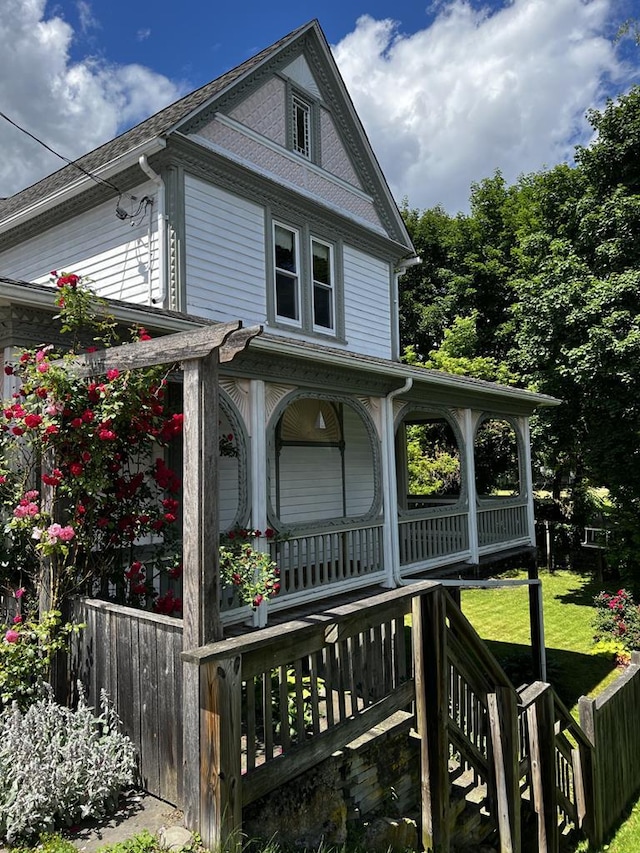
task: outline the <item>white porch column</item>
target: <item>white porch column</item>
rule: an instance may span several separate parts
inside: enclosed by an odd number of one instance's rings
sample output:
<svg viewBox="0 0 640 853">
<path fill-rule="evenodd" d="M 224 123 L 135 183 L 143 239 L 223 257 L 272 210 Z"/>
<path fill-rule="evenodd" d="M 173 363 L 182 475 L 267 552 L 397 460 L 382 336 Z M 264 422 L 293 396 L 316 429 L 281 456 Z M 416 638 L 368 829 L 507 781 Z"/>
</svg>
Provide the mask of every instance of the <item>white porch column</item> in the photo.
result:
<svg viewBox="0 0 640 853">
<path fill-rule="evenodd" d="M 261 380 L 250 380 L 250 422 L 251 452 L 250 456 L 251 464 L 250 476 L 251 490 L 251 525 L 254 530 L 260 530 L 264 536 L 254 539 L 253 546 L 256 551 L 268 553 L 269 549 L 268 543 L 264 535 L 268 525 L 267 518 L 267 463 L 266 428 L 266 395 L 265 382 Z M 251 621 L 255 626 L 264 627 L 268 621 L 268 604 L 264 600 L 254 613 Z"/>
<path fill-rule="evenodd" d="M 251 485 L 250 493 L 251 497 L 251 524 L 253 528 L 264 532 L 268 525 L 267 520 L 267 458 L 266 435 L 266 397 L 265 382 L 261 380 L 250 380 L 250 402 L 249 425 L 251 441 L 251 451 L 250 455 L 251 465 L 250 479 Z"/>
<path fill-rule="evenodd" d="M 523 416 L 518 419 L 518 425 L 520 429 L 524 453 L 524 457 L 522 461 L 522 470 L 524 479 L 523 488 L 527 498 L 527 513 L 528 531 L 530 542 L 532 546 L 536 546 L 535 515 L 533 493 L 532 460 L 531 453 L 531 443 L 529 417 Z"/>
<path fill-rule="evenodd" d="M 386 578 L 382 585 L 391 588 L 399 585 L 401 581 L 400 572 L 400 558 L 397 491 L 394 416 L 394 397 L 409 391 L 414 381 L 408 377 L 403 387 L 390 392 L 382 401 L 381 422 L 383 512 L 384 516 L 383 533 L 383 554 Z"/>
<path fill-rule="evenodd" d="M 478 526 L 477 507 L 477 498 L 475 474 L 474 444 L 477 416 L 469 409 L 464 409 L 459 412 L 458 420 L 462 431 L 464 443 L 464 466 L 466 474 L 466 480 L 468 503 L 468 532 L 470 555 L 469 562 L 475 565 L 479 563 Z"/>
</svg>

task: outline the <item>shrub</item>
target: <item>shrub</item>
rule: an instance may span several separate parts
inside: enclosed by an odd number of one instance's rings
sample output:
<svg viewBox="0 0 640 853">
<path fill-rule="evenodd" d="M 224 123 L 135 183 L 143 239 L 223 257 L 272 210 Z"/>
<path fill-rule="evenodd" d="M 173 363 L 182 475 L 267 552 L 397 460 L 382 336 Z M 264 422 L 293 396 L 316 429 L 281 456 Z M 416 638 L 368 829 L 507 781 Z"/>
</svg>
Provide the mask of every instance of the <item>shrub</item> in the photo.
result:
<svg viewBox="0 0 640 853">
<path fill-rule="evenodd" d="M 70 633 L 78 631 L 81 626 L 69 623 L 61 624 L 61 615 L 59 611 L 51 611 L 43 614 L 39 621 L 25 619 L 19 614 L 15 616 L 11 625 L 0 640 L 0 709 L 11 706 L 15 702 L 23 711 L 38 698 L 42 696 L 44 683 L 49 677 L 51 663 L 55 654 L 66 646 Z"/>
<path fill-rule="evenodd" d="M 19 839 L 31 839 L 58 826 L 68 825 L 88 817 L 99 818 L 116 807 L 118 794 L 121 789 L 134 783 L 135 755 L 132 742 L 118 731 L 119 721 L 104 692 L 101 698 L 102 713 L 96 717 L 81 696 L 76 712 L 55 703 L 51 695 L 37 701 L 23 714 L 16 705 L 0 713 L 0 835 L 11 843 Z"/>
<path fill-rule="evenodd" d="M 614 594 L 602 592 L 597 595 L 594 600 L 596 611 L 594 622 L 595 632 L 595 641 L 599 642 L 604 637 L 618 641 L 629 651 L 640 649 L 640 610 L 634 601 L 630 593 L 625 589 L 620 589 Z"/>
</svg>

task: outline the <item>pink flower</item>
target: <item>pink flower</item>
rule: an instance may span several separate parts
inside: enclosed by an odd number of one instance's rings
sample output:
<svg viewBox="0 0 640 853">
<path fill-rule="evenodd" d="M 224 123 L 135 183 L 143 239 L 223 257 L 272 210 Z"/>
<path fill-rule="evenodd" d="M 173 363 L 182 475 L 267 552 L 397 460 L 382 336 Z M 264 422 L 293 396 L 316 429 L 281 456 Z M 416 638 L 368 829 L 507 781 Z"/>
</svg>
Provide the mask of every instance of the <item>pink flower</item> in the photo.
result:
<svg viewBox="0 0 640 853">
<path fill-rule="evenodd" d="M 19 632 L 9 628 L 5 634 L 5 641 L 9 643 L 15 643 L 19 640 L 20 636 Z"/>
<path fill-rule="evenodd" d="M 26 591 L 25 588 L 21 587 L 16 590 L 14 594 L 15 598 L 19 600 L 23 597 Z"/>
<path fill-rule="evenodd" d="M 57 523 L 53 523 L 47 530 L 47 534 L 51 543 L 55 545 L 58 541 L 67 542 L 74 538 L 75 534 L 73 527 L 69 526 L 63 527 Z"/>
<path fill-rule="evenodd" d="M 50 364 L 47 362 L 42 362 L 37 365 L 37 369 L 39 373 L 44 374 L 48 372 L 50 368 Z"/>
<path fill-rule="evenodd" d="M 114 380 L 118 378 L 120 374 L 119 370 L 117 368 L 113 368 L 113 369 L 108 370 L 106 375 L 108 380 L 110 381 Z"/>
</svg>

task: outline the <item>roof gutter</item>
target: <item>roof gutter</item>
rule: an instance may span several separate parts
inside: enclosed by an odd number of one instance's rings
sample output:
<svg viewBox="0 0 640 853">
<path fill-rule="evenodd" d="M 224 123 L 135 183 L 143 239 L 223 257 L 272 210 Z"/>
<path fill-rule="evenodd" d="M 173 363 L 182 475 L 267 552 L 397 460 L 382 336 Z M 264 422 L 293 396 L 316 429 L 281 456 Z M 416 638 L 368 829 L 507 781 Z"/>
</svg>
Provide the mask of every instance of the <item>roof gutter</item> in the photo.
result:
<svg viewBox="0 0 640 853">
<path fill-rule="evenodd" d="M 36 216 L 53 209 L 66 201 L 79 195 L 96 182 L 93 178 L 84 175 L 76 181 L 0 221 L 0 234 L 4 233 L 23 224 Z M 154 137 L 92 171 L 93 176 L 106 180 L 137 164 L 141 156 L 151 156 L 166 147 L 166 139 Z"/>
</svg>

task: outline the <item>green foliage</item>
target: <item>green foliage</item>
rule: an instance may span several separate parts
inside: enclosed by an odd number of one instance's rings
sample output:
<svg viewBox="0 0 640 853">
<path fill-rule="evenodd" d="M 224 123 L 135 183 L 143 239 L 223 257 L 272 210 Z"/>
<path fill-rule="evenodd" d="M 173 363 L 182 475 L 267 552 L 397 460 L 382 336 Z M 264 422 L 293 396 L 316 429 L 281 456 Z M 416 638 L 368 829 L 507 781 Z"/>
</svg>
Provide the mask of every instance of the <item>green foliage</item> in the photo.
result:
<svg viewBox="0 0 640 853">
<path fill-rule="evenodd" d="M 434 495 L 443 495 L 460 492 L 461 474 L 459 453 L 455 445 L 451 446 L 444 442 L 436 431 L 439 424 L 418 423 L 406 427 L 406 443 L 409 494 L 425 496 Z"/>
<path fill-rule="evenodd" d="M 625 584 L 640 587 L 640 456 L 638 452 L 640 413 L 640 112 L 640 86 L 588 114 L 597 136 L 592 144 L 576 150 L 576 166 L 561 165 L 522 178 L 508 188 L 499 172 L 471 186 L 470 215 L 450 217 L 439 207 L 422 213 L 405 207 L 403 216 L 423 262 L 401 279 L 401 337 L 408 362 L 454 373 L 522 386 L 557 397 L 564 405 L 542 410 L 532 424 L 534 475 L 558 501 L 568 492 L 573 515 L 566 519 L 580 527 L 588 523 L 589 507 L 582 499 L 590 485 L 609 490 L 616 533 L 610 564 L 620 568 Z"/>
<path fill-rule="evenodd" d="M 0 836 L 11 843 L 19 839 L 29 839 L 88 817 L 101 817 L 116 807 L 119 790 L 134 783 L 135 755 L 131 741 L 119 733 L 117 716 L 103 694 L 101 715 L 95 716 L 82 697 L 75 712 L 56 704 L 51 696 L 34 702 L 24 714 L 15 706 L 0 713 Z"/>
<path fill-rule="evenodd" d="M 57 833 L 44 833 L 39 836 L 36 846 L 21 846 L 12 847 L 10 853 L 33 853 L 34 849 L 38 849 L 38 853 L 76 853 L 77 849 L 74 844 Z"/>
<path fill-rule="evenodd" d="M 16 616 L 0 642 L 0 708 L 10 707 L 13 702 L 23 711 L 43 694 L 44 684 L 50 676 L 50 668 L 52 660 L 56 653 L 66 647 L 70 634 L 79 630 L 81 626 L 69 623 L 61 624 L 61 615 L 59 611 L 51 611 L 43 614 L 39 620 L 28 619 L 24 621 L 20 615 Z"/>
</svg>

